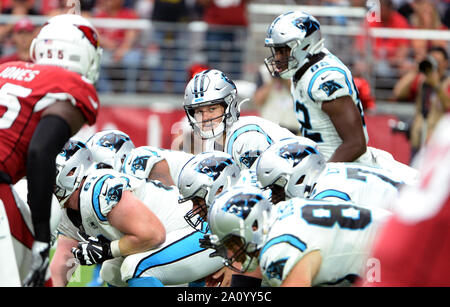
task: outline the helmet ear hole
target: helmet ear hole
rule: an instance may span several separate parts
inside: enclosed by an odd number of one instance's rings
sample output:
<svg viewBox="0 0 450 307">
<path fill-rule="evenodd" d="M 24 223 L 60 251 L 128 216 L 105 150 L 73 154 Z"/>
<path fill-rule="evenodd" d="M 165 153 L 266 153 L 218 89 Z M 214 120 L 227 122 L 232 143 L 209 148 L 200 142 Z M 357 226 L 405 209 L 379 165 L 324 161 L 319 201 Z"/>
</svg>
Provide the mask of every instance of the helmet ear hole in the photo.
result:
<svg viewBox="0 0 450 307">
<path fill-rule="evenodd" d="M 296 185 L 301 184 L 302 184 L 305 178 L 305 175 L 302 175 L 298 180 L 296 184 Z"/>
<path fill-rule="evenodd" d="M 253 231 L 257 231 L 259 227 L 258 226 L 258 222 L 256 219 L 252 225 L 252 229 Z"/>
</svg>

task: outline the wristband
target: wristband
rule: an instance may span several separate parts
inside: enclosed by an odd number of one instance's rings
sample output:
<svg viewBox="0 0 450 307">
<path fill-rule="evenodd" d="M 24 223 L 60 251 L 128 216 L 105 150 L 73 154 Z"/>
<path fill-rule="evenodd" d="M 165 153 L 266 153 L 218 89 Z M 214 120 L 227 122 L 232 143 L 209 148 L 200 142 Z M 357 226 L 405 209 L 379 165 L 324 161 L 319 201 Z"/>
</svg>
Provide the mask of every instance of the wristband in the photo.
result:
<svg viewBox="0 0 450 307">
<path fill-rule="evenodd" d="M 111 254 L 114 258 L 123 256 L 122 255 L 119 246 L 119 240 L 115 240 L 110 243 Z"/>
</svg>

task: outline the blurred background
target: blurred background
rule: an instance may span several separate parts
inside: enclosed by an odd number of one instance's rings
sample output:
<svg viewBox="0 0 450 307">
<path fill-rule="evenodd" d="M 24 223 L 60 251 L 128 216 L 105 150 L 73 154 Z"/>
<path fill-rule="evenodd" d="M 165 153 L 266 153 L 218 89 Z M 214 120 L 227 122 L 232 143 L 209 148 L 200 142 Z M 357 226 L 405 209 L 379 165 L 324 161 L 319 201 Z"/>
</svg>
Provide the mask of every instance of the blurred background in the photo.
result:
<svg viewBox="0 0 450 307">
<path fill-rule="evenodd" d="M 288 82 L 270 77 L 264 65 L 264 59 L 271 52 L 263 46 L 266 30 L 275 17 L 291 10 L 303 10 L 313 15 L 320 21 L 326 47 L 351 69 L 364 106 L 371 145 L 391 152 L 397 160 L 407 163 L 424 142 L 414 137 L 414 125 L 424 126 L 416 121 L 419 115 L 427 121 L 432 113 L 434 121 L 450 109 L 434 85 L 429 92 L 427 85 L 434 78 L 444 87 L 448 98 L 450 91 L 448 79 L 448 52 L 450 44 L 450 0 L 321 0 L 315 1 L 279 0 L 0 0 L 0 63 L 15 60 L 29 61 L 28 47 L 39 28 L 50 16 L 62 13 L 79 13 L 89 18 L 100 33 L 100 43 L 104 50 L 100 81 L 96 84 L 102 107 L 95 127 L 85 127 L 81 133 L 86 134 L 109 128 L 120 129 L 130 135 L 136 146 L 147 145 L 170 148 L 184 126 L 183 95 L 185 86 L 192 75 L 207 68 L 218 68 L 236 82 L 240 98 L 251 98 L 243 107 L 243 114 L 257 114 L 272 120 L 294 131 L 298 131 Z"/>
</svg>

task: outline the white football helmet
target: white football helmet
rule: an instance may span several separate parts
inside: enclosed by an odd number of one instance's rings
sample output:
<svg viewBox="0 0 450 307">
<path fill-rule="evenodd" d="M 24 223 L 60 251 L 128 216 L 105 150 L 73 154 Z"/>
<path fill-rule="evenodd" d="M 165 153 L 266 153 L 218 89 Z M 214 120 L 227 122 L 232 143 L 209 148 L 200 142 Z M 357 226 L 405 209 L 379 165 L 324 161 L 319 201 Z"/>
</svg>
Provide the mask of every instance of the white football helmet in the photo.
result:
<svg viewBox="0 0 450 307">
<path fill-rule="evenodd" d="M 185 216 L 186 221 L 194 228 L 199 230 L 203 230 L 200 224 L 203 222 L 199 217 L 200 213 L 203 211 L 206 217 L 207 210 L 214 200 L 217 194 L 226 189 L 234 185 L 239 180 L 240 169 L 233 159 L 231 155 L 220 151 L 212 151 L 198 154 L 189 160 L 183 167 L 179 174 L 178 187 L 180 194 L 184 197 L 179 200 L 179 204 L 197 197 L 205 200 L 206 208 L 200 206 L 189 211 Z"/>
<path fill-rule="evenodd" d="M 323 40 L 321 36 L 320 25 L 317 19 L 308 13 L 297 11 L 292 11 L 281 15 L 276 18 L 269 27 L 267 33 L 265 40 L 265 47 L 271 48 L 272 56 L 266 58 L 265 63 L 268 69 L 273 76 L 279 76 L 285 79 L 289 79 L 293 77 L 296 71 L 308 62 L 310 56 L 321 52 L 324 47 Z M 290 47 L 290 56 L 284 59 L 276 59 L 275 55 L 276 49 L 282 47 Z"/>
<path fill-rule="evenodd" d="M 225 265 L 236 271 L 242 273 L 248 270 L 250 265 L 254 263 L 253 258 L 257 256 L 257 252 L 262 248 L 270 229 L 270 216 L 272 205 L 262 194 L 260 189 L 253 187 L 245 186 L 247 187 L 234 187 L 220 194 L 211 206 L 208 215 L 208 221 L 211 232 L 210 240 L 215 247 L 220 256 L 224 258 Z M 228 256 L 227 249 L 232 243 L 240 245 L 239 249 L 232 251 L 232 257 Z M 246 255 L 245 262 L 239 261 L 243 264 L 241 269 L 234 267 L 233 264 L 236 260 L 242 259 Z"/>
<path fill-rule="evenodd" d="M 316 143 L 306 138 L 300 137 L 287 138 L 273 144 L 264 151 L 257 160 L 256 171 L 258 180 L 263 188 L 272 188 L 273 185 L 283 188 L 287 197 L 292 198 L 296 197 L 305 198 L 305 193 L 310 192 L 317 179 L 326 166 L 326 162 L 323 156 L 319 151 Z"/>
<path fill-rule="evenodd" d="M 63 205 L 74 191 L 78 188 L 87 171 L 91 166 L 93 162 L 92 155 L 90 151 L 83 142 L 71 139 L 65 145 L 56 158 L 56 170 L 57 168 L 54 193 L 61 205 Z"/>
<path fill-rule="evenodd" d="M 86 145 L 92 153 L 94 164 L 97 169 L 102 168 L 112 168 L 115 170 L 120 171 L 126 155 L 135 147 L 129 136 L 124 132 L 117 130 L 105 130 L 96 133 L 87 140 Z"/>
<path fill-rule="evenodd" d="M 141 179 L 147 179 L 154 165 L 163 160 L 164 160 L 163 154 L 161 149 L 156 147 L 150 146 L 142 146 L 133 149 L 127 154 L 121 168 L 121 172 L 127 174 L 132 175 Z"/>
<path fill-rule="evenodd" d="M 71 14 L 63 14 L 51 18 L 41 29 L 37 36 L 33 41 L 30 47 L 30 57 L 36 64 L 61 66 L 66 69 L 79 73 L 92 83 L 96 82 L 99 76 L 100 62 L 102 49 L 99 45 L 99 38 L 96 30 L 87 19 L 79 15 Z"/>
<path fill-rule="evenodd" d="M 196 74 L 189 82 L 185 89 L 184 104 L 185 111 L 190 124 L 197 134 L 204 139 L 215 138 L 219 136 L 230 126 L 237 121 L 240 115 L 239 107 L 242 102 L 238 103 L 237 96 L 237 90 L 234 82 L 227 77 L 223 72 L 213 69 L 209 69 Z M 202 124 L 211 120 L 197 121 L 194 115 L 196 108 L 218 104 L 224 107 L 224 113 L 218 117 L 223 119 L 218 126 L 210 130 L 202 130 Z"/>
</svg>

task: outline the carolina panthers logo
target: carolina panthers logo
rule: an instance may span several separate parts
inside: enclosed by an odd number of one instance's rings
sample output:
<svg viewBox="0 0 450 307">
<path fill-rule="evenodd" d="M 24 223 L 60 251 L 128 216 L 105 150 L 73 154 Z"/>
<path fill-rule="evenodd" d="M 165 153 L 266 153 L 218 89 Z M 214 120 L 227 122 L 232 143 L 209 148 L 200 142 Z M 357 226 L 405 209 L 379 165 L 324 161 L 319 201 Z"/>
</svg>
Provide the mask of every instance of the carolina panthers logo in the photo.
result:
<svg viewBox="0 0 450 307">
<path fill-rule="evenodd" d="M 121 199 L 123 189 L 123 185 L 122 184 L 118 184 L 118 185 L 108 189 L 106 197 L 106 201 L 108 205 L 112 202 L 116 203 L 117 204 Z"/>
<path fill-rule="evenodd" d="M 227 201 L 226 205 L 223 209 L 223 211 L 228 212 L 237 216 L 245 220 L 251 211 L 251 210 L 257 203 L 263 199 L 262 195 L 248 194 L 241 193 L 234 196 L 229 200 Z"/>
<path fill-rule="evenodd" d="M 306 147 L 297 143 L 292 143 L 284 146 L 280 148 L 278 155 L 283 158 L 288 160 L 292 160 L 293 162 L 293 167 L 294 167 L 303 160 L 307 156 L 312 154 L 317 153 L 315 149 L 313 147 L 307 146 Z"/>
<path fill-rule="evenodd" d="M 132 169 L 133 174 L 136 174 L 136 171 L 144 171 L 147 165 L 148 159 L 151 157 L 149 156 L 139 156 L 134 159 L 131 166 L 131 171 Z"/>
<path fill-rule="evenodd" d="M 267 269 L 265 273 L 268 279 L 275 279 L 282 280 L 283 272 L 285 265 L 288 259 L 289 258 L 283 258 L 279 260 L 274 262 L 271 262 Z"/>
<path fill-rule="evenodd" d="M 240 162 L 244 164 L 247 168 L 250 168 L 257 159 L 261 154 L 261 151 L 257 150 L 252 150 L 244 153 L 239 159 Z"/>
<path fill-rule="evenodd" d="M 335 92 L 340 89 L 344 87 L 343 86 L 336 82 L 332 80 L 320 84 L 319 89 L 324 91 L 328 96 L 330 96 Z"/>
<path fill-rule="evenodd" d="M 100 138 L 97 144 L 103 147 L 109 148 L 110 149 L 116 152 L 120 149 L 125 142 L 130 140 L 129 138 L 124 135 L 122 135 L 114 133 L 108 133 Z"/>
<path fill-rule="evenodd" d="M 60 153 L 61 156 L 65 157 L 65 159 L 66 161 L 72 157 L 77 151 L 83 148 L 87 148 L 85 144 L 81 142 L 77 141 L 70 141 L 66 143 L 64 147 Z"/>
<path fill-rule="evenodd" d="M 307 37 L 316 31 L 320 29 L 320 24 L 316 21 L 312 19 L 309 17 L 302 17 L 295 19 L 293 22 L 294 25 L 306 33 L 305 37 Z"/>
<path fill-rule="evenodd" d="M 234 163 L 230 158 L 218 157 L 211 157 L 213 158 L 209 158 L 205 159 L 198 163 L 195 170 L 200 173 L 206 174 L 207 175 L 215 180 L 219 177 L 221 172 L 228 166 Z"/>
</svg>

